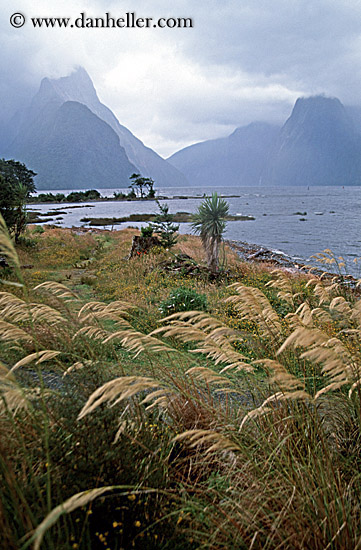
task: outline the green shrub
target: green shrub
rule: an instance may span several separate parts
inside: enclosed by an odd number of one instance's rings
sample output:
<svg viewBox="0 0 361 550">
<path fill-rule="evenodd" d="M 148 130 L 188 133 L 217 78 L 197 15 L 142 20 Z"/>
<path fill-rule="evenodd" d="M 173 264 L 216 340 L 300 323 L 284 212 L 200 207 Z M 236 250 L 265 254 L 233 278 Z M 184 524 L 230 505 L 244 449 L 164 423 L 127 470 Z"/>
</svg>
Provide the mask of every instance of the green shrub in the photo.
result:
<svg viewBox="0 0 361 550">
<path fill-rule="evenodd" d="M 45 232 L 44 228 L 40 225 L 36 225 L 33 230 L 33 233 L 36 234 L 43 234 Z"/>
<path fill-rule="evenodd" d="M 146 238 L 148 237 L 152 237 L 153 235 L 153 227 L 148 225 L 149 226 L 145 226 L 141 227 L 141 236 Z"/>
<path fill-rule="evenodd" d="M 169 315 L 173 313 L 184 311 L 198 310 L 205 311 L 207 308 L 207 299 L 205 294 L 199 294 L 196 290 L 186 287 L 179 287 L 171 292 L 168 298 L 164 300 L 160 303 L 159 309 L 163 315 Z"/>
</svg>

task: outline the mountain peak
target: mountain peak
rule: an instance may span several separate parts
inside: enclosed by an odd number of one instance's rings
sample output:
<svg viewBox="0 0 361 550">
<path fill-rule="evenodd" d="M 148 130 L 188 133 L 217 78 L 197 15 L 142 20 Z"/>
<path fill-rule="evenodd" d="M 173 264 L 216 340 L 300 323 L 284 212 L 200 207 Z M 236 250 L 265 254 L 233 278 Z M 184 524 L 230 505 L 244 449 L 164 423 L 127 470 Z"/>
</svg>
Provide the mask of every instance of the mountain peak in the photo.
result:
<svg viewBox="0 0 361 550">
<path fill-rule="evenodd" d="M 268 166 L 262 178 L 263 183 L 274 185 L 348 185 L 359 184 L 361 173 L 361 140 L 352 121 L 342 103 L 336 98 L 321 96 L 314 96 L 298 99 L 289 118 L 284 125 L 281 131 Z"/>
<path fill-rule="evenodd" d="M 6 154 L 10 156 L 17 156 L 21 160 L 35 164 L 39 158 L 39 150 L 44 159 L 49 156 L 47 135 L 52 136 L 54 144 L 59 145 L 58 137 L 53 134 L 53 124 L 61 120 L 59 140 L 63 138 L 67 124 L 69 132 L 68 140 L 72 145 L 73 149 L 79 151 L 79 139 L 87 142 L 88 146 L 83 152 L 90 166 L 92 156 L 96 156 L 101 147 L 101 138 L 96 138 L 96 133 L 91 130 L 96 126 L 101 127 L 100 120 L 108 128 L 108 132 L 103 134 L 109 137 L 113 132 L 117 139 L 117 144 L 113 146 L 112 151 L 120 158 L 124 153 L 123 164 L 132 167 L 132 173 L 138 172 L 147 177 L 152 177 L 158 185 L 165 187 L 171 185 L 183 186 L 188 184 L 185 177 L 152 150 L 148 148 L 126 128 L 121 125 L 112 111 L 100 102 L 92 81 L 85 69 L 78 66 L 70 75 L 56 79 L 44 78 L 41 83 L 40 88 L 28 107 L 13 122 Z M 42 177 L 50 181 L 49 170 L 45 164 L 36 169 L 39 175 L 38 183 Z M 73 111 L 78 116 L 77 120 L 82 126 L 83 135 L 71 122 Z M 97 183 L 98 187 L 108 185 L 112 178 L 105 178 Z M 34 150 L 34 133 L 38 133 L 39 139 Z M 70 152 L 68 157 L 70 164 L 76 170 Z M 61 188 L 69 185 L 69 181 L 64 181 Z M 115 157 L 112 163 L 113 168 L 118 161 Z M 72 102 L 76 103 L 76 108 L 71 109 Z M 56 146 L 53 150 L 54 158 L 56 155 Z M 64 104 L 68 104 L 65 109 L 61 109 Z M 86 172 L 86 166 L 83 164 L 83 171 Z M 62 146 L 69 147 L 62 141 Z M 122 147 L 126 151 L 121 154 Z M 65 125 L 66 114 L 68 118 Z M 90 112 L 84 111 L 85 107 Z"/>
<path fill-rule="evenodd" d="M 345 108 L 339 99 L 331 97 L 327 97 L 322 95 L 317 96 L 303 97 L 297 99 L 292 112 L 291 116 L 286 123 L 290 122 L 298 124 L 301 123 L 312 123 L 312 126 L 319 125 L 325 125 L 329 126 L 335 124 L 342 127 L 347 131 L 352 131 L 353 127 L 352 121 L 348 115 Z"/>
<path fill-rule="evenodd" d="M 239 127 L 228 137 L 211 140 L 195 144 L 179 151 L 170 157 L 169 162 L 179 170 L 196 186 L 225 185 L 220 182 L 227 182 L 227 185 L 258 185 L 263 167 L 268 159 L 269 153 L 278 135 L 280 128 L 267 123 L 255 122 L 245 126 Z"/>
<path fill-rule="evenodd" d="M 41 84 L 41 87 L 50 86 L 57 95 L 64 101 L 77 101 L 81 103 L 92 103 L 99 100 L 98 99 L 92 80 L 84 68 L 78 66 L 70 75 L 56 79 L 44 78 Z"/>
</svg>

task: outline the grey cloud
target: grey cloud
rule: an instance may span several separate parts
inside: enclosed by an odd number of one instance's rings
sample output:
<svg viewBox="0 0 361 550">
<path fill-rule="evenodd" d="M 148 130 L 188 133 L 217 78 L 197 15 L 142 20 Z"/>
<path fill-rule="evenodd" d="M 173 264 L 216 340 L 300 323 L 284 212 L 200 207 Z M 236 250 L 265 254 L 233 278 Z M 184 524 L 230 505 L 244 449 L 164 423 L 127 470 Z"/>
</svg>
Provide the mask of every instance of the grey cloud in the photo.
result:
<svg viewBox="0 0 361 550">
<path fill-rule="evenodd" d="M 201 139 L 214 138 L 232 131 L 236 126 L 259 120 L 280 123 L 286 119 L 297 96 L 321 93 L 338 97 L 346 104 L 360 104 L 361 74 L 360 54 L 361 48 L 361 12 L 359 3 L 348 0 L 273 0 L 200 0 L 196 3 L 189 0 L 179 0 L 171 3 L 165 0 L 135 0 L 130 3 L 104 0 L 63 0 L 53 7 L 45 0 L 17 0 L 16 9 L 30 16 L 74 16 L 83 11 L 90 15 L 100 16 L 107 11 L 116 16 L 128 11 L 134 11 L 141 16 L 170 16 L 193 17 L 194 29 L 124 31 L 110 30 L 35 30 L 27 26 L 22 29 L 11 29 L 8 18 L 14 9 L 7 4 L 0 22 L 0 71 L 3 76 L 0 81 L 0 120 L 24 103 L 36 89 L 44 76 L 56 77 L 67 73 L 77 65 L 83 65 L 91 76 L 102 100 L 114 110 L 120 121 L 161 154 L 168 155 L 178 148 Z"/>
</svg>

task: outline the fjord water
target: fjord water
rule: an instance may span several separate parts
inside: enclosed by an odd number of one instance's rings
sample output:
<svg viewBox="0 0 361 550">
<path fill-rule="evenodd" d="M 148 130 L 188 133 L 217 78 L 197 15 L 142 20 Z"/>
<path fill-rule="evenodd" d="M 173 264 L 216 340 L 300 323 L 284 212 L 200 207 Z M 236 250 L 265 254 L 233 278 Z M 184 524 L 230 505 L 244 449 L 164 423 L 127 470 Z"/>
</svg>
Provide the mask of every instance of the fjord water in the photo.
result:
<svg viewBox="0 0 361 550">
<path fill-rule="evenodd" d="M 208 195 L 215 191 L 224 196 L 229 196 L 230 213 L 253 216 L 255 220 L 231 222 L 227 225 L 226 239 L 240 241 L 261 245 L 269 249 L 281 251 L 301 262 L 310 261 L 310 256 L 327 248 L 332 250 L 337 256 L 343 256 L 347 263 L 347 271 L 357 276 L 361 276 L 360 268 L 352 261 L 361 256 L 361 186 L 335 187 L 245 187 L 163 188 L 159 190 L 159 195 L 193 197 L 186 199 L 176 199 L 168 201 L 170 212 L 174 213 L 178 211 L 195 212 L 201 201 L 203 194 Z M 128 202 L 111 201 L 90 203 L 92 207 L 68 208 L 75 204 L 48 205 L 31 205 L 32 209 L 43 212 L 48 212 L 55 208 L 61 207 L 61 211 L 68 214 L 58 214 L 64 218 L 55 222 L 64 227 L 89 226 L 79 220 L 84 217 L 119 217 L 137 213 L 157 213 L 157 206 L 154 201 Z M 115 189 L 101 189 L 102 195 L 111 197 Z M 190 224 L 181 224 L 180 233 L 190 232 Z M 126 223 L 115 226 L 117 230 L 130 224 Z M 140 227 L 140 222 L 131 225 Z"/>
</svg>

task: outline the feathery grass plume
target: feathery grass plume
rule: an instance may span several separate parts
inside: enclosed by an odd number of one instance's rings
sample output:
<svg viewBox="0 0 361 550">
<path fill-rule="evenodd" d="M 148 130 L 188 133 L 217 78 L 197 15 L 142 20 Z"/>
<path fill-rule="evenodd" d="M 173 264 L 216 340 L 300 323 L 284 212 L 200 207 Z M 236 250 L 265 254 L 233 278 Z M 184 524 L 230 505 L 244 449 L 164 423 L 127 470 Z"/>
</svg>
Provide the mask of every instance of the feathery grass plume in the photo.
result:
<svg viewBox="0 0 361 550">
<path fill-rule="evenodd" d="M 206 446 L 205 447 L 204 451 L 206 455 L 213 452 L 228 451 L 242 451 L 241 447 L 227 437 L 220 433 L 215 431 L 209 430 L 193 429 L 182 433 L 176 436 L 173 440 L 175 442 L 184 440 L 188 440 L 191 448 Z"/>
<path fill-rule="evenodd" d="M 221 376 L 221 375 L 207 367 L 192 367 L 186 371 L 186 374 L 190 376 L 196 380 L 204 381 L 208 385 L 224 385 L 228 386 L 231 385 L 231 381 L 227 378 Z"/>
<path fill-rule="evenodd" d="M 150 392 L 141 402 L 141 404 L 147 404 L 151 401 L 151 405 L 147 405 L 146 410 L 151 410 L 152 408 L 159 407 L 164 409 L 168 408 L 172 400 L 177 394 L 168 387 L 164 387 Z"/>
<path fill-rule="evenodd" d="M 189 311 L 185 312 L 178 312 L 164 318 L 159 322 L 163 322 L 184 321 L 190 323 L 196 329 L 201 330 L 205 332 L 220 329 L 224 330 L 223 334 L 224 336 L 237 338 L 236 332 L 226 325 L 217 319 L 204 312 L 200 311 Z M 162 329 L 156 329 L 152 334 L 162 331 Z M 167 328 L 171 327 L 171 322 Z"/>
<path fill-rule="evenodd" d="M 352 395 L 355 390 L 360 387 L 361 383 L 361 375 L 358 380 L 352 384 L 351 388 L 350 389 L 348 395 L 350 399 Z"/>
<path fill-rule="evenodd" d="M 23 346 L 20 343 L 33 343 L 33 339 L 31 335 L 22 329 L 10 323 L 4 321 L 0 321 L 0 340 L 11 343 L 18 348 Z M 21 345 L 17 345 L 18 343 Z"/>
<path fill-rule="evenodd" d="M 318 323 L 318 325 L 330 326 L 333 325 L 334 321 L 333 317 L 331 316 L 329 312 L 322 308 L 318 307 L 319 308 L 314 308 L 311 312 L 312 316 Z"/>
<path fill-rule="evenodd" d="M 334 295 L 340 293 L 341 289 L 340 285 L 337 282 L 337 278 L 333 278 L 330 283 L 325 284 L 321 278 L 316 278 L 312 279 L 306 284 L 306 288 L 308 288 L 313 285 L 314 285 L 313 295 L 319 299 L 319 306 L 326 303 L 330 303 Z"/>
<path fill-rule="evenodd" d="M 78 314 L 79 319 L 82 323 L 100 320 L 110 320 L 114 321 L 121 326 L 126 326 L 126 317 L 128 316 L 128 312 L 136 308 L 132 305 L 126 302 L 120 301 L 111 302 L 110 304 L 106 304 L 103 302 L 94 302 L 94 301 L 86 304 L 81 308 Z"/>
<path fill-rule="evenodd" d="M 30 546 L 31 543 L 34 542 L 34 550 L 39 550 L 45 533 L 53 525 L 54 525 L 63 514 L 67 514 L 77 509 L 85 506 L 100 496 L 107 492 L 114 490 L 114 486 L 109 486 L 85 491 L 74 495 L 64 502 L 52 510 L 38 526 L 30 540 L 24 545 L 24 549 Z"/>
<path fill-rule="evenodd" d="M 145 390 L 154 390 L 159 389 L 162 385 L 160 382 L 148 377 L 127 376 L 123 377 L 117 378 L 106 383 L 93 392 L 79 414 L 78 419 L 81 419 L 92 412 L 103 403 L 107 403 L 112 407 L 124 400 L 135 396 Z"/>
<path fill-rule="evenodd" d="M 254 364 L 259 365 L 273 373 L 270 378 L 270 382 L 276 385 L 279 391 L 278 391 L 270 396 L 257 408 L 247 413 L 242 420 L 239 430 L 250 420 L 266 415 L 274 410 L 274 406 L 268 406 L 273 403 L 276 406 L 281 403 L 288 400 L 293 400 L 312 401 L 313 399 L 311 395 L 307 392 L 305 390 L 303 381 L 289 372 L 284 365 L 277 361 L 272 359 L 266 358 L 254 361 Z"/>
<path fill-rule="evenodd" d="M 340 276 L 343 270 L 345 273 L 345 261 L 342 256 L 336 257 L 334 253 L 330 249 L 326 249 L 322 252 L 314 255 L 310 257 L 314 258 L 317 261 L 327 266 L 331 265 L 335 265 L 337 271 Z"/>
<path fill-rule="evenodd" d="M 131 327 L 130 329 L 125 328 L 124 330 L 118 331 L 105 338 L 102 343 L 105 344 L 115 339 L 118 339 L 123 347 L 128 351 L 134 353 L 136 358 L 142 352 L 152 353 L 171 352 L 176 352 L 176 351 L 159 340 L 149 335 L 147 335 L 135 330 Z"/>
<path fill-rule="evenodd" d="M 86 326 L 79 329 L 72 337 L 72 341 L 76 340 L 79 336 L 84 336 L 90 339 L 103 341 L 106 338 L 111 334 L 110 332 L 96 326 Z"/>
<path fill-rule="evenodd" d="M 53 308 L 45 304 L 33 303 L 29 305 L 32 317 L 34 322 L 40 323 L 44 323 L 48 325 L 54 325 L 60 323 L 65 323 L 67 322 L 64 316 L 60 312 Z"/>
<path fill-rule="evenodd" d="M 327 341 L 326 346 L 316 346 L 303 353 L 301 357 L 321 364 L 323 374 L 327 376 L 330 383 L 316 394 L 315 399 L 324 393 L 338 389 L 342 386 L 351 384 L 360 378 L 361 370 L 357 358 L 353 356 L 341 341 L 336 338 L 332 338 Z"/>
<path fill-rule="evenodd" d="M 59 311 L 44 304 L 30 303 L 30 304 L 10 293 L 4 292 L 0 292 L 0 307 L 2 307 L 1 316 L 5 321 L 17 323 L 28 322 L 32 319 L 33 321 L 42 322 L 51 325 L 66 321 Z"/>
<path fill-rule="evenodd" d="M 223 363 L 226 365 L 221 372 L 230 369 L 253 371 L 253 367 L 246 362 L 246 358 L 234 349 L 233 342 L 240 339 L 239 335 L 232 329 L 217 319 L 213 318 L 203 312 L 194 311 L 176 313 L 163 319 L 162 322 L 168 322 L 168 324 L 153 331 L 150 335 L 156 335 L 161 334 L 165 337 L 172 337 L 187 343 L 196 343 L 202 347 L 189 351 L 192 353 L 200 353 L 215 361 L 215 364 Z"/>
<path fill-rule="evenodd" d="M 25 357 L 19 361 L 11 368 L 9 372 L 13 372 L 19 368 L 23 366 L 27 365 L 35 361 L 35 364 L 38 365 L 44 362 L 49 361 L 62 353 L 60 351 L 48 350 L 45 350 L 33 353 Z"/>
<path fill-rule="evenodd" d="M 292 280 L 284 271 L 280 269 L 275 270 L 271 271 L 271 275 L 275 275 L 275 280 L 266 283 L 266 287 L 274 288 L 280 291 L 276 294 L 280 299 L 284 300 L 288 303 L 294 308 L 294 300 L 295 296 L 292 285 Z"/>
<path fill-rule="evenodd" d="M 6 378 L 10 379 L 14 381 L 16 380 L 15 376 L 9 373 L 9 369 L 0 361 L 0 378 Z"/>
<path fill-rule="evenodd" d="M 343 296 L 339 296 L 334 298 L 331 302 L 329 307 L 331 311 L 335 311 L 342 316 L 346 317 L 351 317 L 353 312 L 352 306 L 351 306 L 350 302 L 346 301 L 344 297 Z"/>
<path fill-rule="evenodd" d="M 53 295 L 60 299 L 69 300 L 80 300 L 77 294 L 64 285 L 60 283 L 53 281 L 47 281 L 38 285 L 33 288 L 34 291 L 43 291 Z"/>
<path fill-rule="evenodd" d="M 10 411 L 14 417 L 19 411 L 24 410 L 26 411 L 30 408 L 31 402 L 34 398 L 39 398 L 40 394 L 40 388 L 31 389 L 31 390 L 22 388 L 18 383 L 10 379 L 0 378 L 0 416 L 7 411 Z"/>
<path fill-rule="evenodd" d="M 351 316 L 350 315 L 351 320 L 355 322 L 360 329 L 361 327 L 361 299 L 359 299 L 353 306 Z"/>
<path fill-rule="evenodd" d="M 0 215 L 0 249 L 1 255 L 5 257 L 9 264 L 15 268 L 20 271 L 20 266 L 19 259 L 14 247 L 13 243 L 11 239 L 5 222 L 1 214 Z"/>
<path fill-rule="evenodd" d="M 270 396 L 263 402 L 261 406 L 248 412 L 243 418 L 238 431 L 241 431 L 246 423 L 250 420 L 258 418 L 274 411 L 274 407 L 277 407 L 281 403 L 285 401 L 292 400 L 297 400 L 308 401 L 313 399 L 307 392 L 302 389 L 295 389 L 291 391 L 280 391 L 275 393 Z M 272 404 L 272 406 L 268 405 Z"/>
<path fill-rule="evenodd" d="M 137 422 L 132 420 L 127 419 L 122 421 L 122 417 L 121 417 L 118 424 L 118 429 L 115 435 L 114 439 L 113 444 L 116 444 L 119 440 L 122 435 L 125 434 L 131 430 L 131 431 L 135 431 L 138 427 L 138 426 Z"/>
<path fill-rule="evenodd" d="M 240 314 L 242 318 L 256 323 L 263 337 L 267 337 L 277 344 L 282 333 L 282 328 L 280 319 L 272 307 L 269 301 L 262 291 L 254 287 L 248 287 L 239 283 L 234 283 L 227 288 L 235 289 L 238 294 L 226 298 L 224 302 L 233 304 L 236 309 Z"/>
<path fill-rule="evenodd" d="M 273 374 L 270 378 L 270 382 L 276 385 L 279 390 L 284 394 L 290 395 L 293 392 L 297 392 L 297 396 L 300 390 L 304 391 L 304 385 L 303 381 L 299 378 L 293 375 L 287 370 L 285 366 L 278 361 L 266 358 L 266 359 L 255 360 L 253 364 L 260 365 L 268 371 L 270 370 Z M 310 400 L 312 397 L 305 393 L 306 398 L 306 394 Z"/>
<path fill-rule="evenodd" d="M 309 305 L 304 301 L 297 309 L 295 313 L 290 313 L 286 315 L 286 319 L 289 325 L 292 329 L 296 329 L 302 327 L 313 328 L 313 318 L 311 309 Z"/>
<path fill-rule="evenodd" d="M 25 301 L 20 298 L 9 292 L 0 292 L 0 312 L 2 318 L 10 322 L 14 322 L 23 321 L 28 318 L 28 305 Z"/>
<path fill-rule="evenodd" d="M 63 373 L 63 377 L 67 376 L 72 372 L 76 370 L 79 370 L 85 367 L 85 364 L 82 362 L 77 362 L 72 365 Z M 90 361 L 89 363 L 91 363 Z"/>
<path fill-rule="evenodd" d="M 326 392 L 338 389 L 344 385 L 352 384 L 359 379 L 361 371 L 358 358 L 351 353 L 339 338 L 331 338 L 324 332 L 317 328 L 298 328 L 288 337 L 277 353 L 279 356 L 288 346 L 308 348 L 301 354 L 301 358 L 309 360 L 322 365 L 322 373 L 328 377 L 329 384 L 316 393 L 315 399 Z"/>
<path fill-rule="evenodd" d="M 316 345 L 325 345 L 329 338 L 321 329 L 315 328 L 299 327 L 290 335 L 286 339 L 277 352 L 277 356 L 278 355 L 282 354 L 288 347 L 293 346 L 294 348 L 298 346 L 301 347 L 310 347 Z"/>
</svg>

